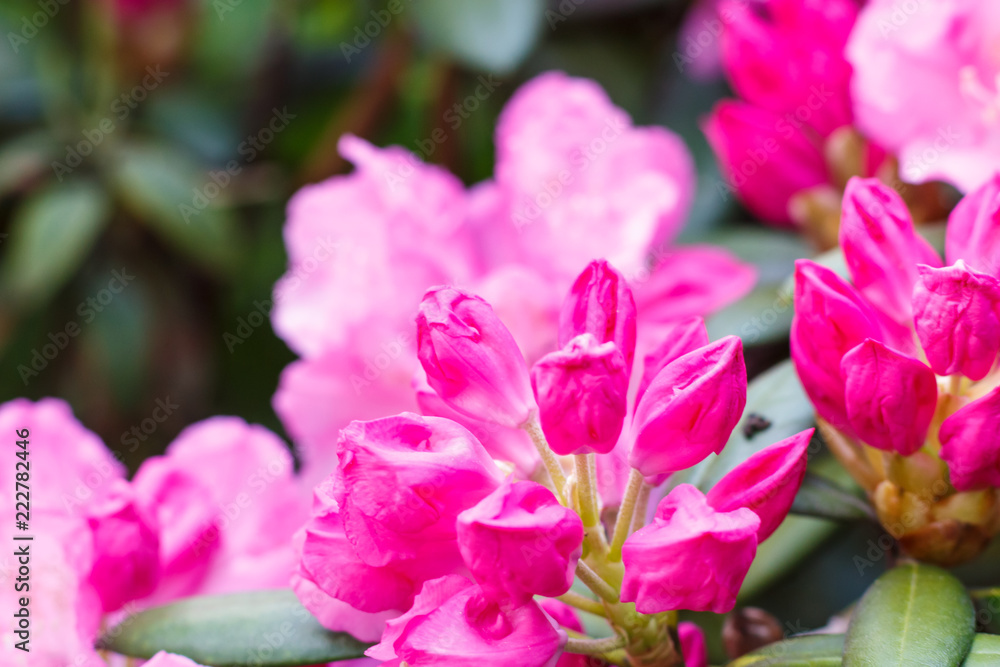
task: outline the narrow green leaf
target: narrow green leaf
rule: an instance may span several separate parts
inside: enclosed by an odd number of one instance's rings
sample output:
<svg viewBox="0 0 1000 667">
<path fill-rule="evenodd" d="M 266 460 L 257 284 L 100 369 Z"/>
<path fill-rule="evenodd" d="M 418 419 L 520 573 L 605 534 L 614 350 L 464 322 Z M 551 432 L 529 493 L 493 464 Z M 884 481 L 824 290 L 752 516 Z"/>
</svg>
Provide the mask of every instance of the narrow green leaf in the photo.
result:
<svg viewBox="0 0 1000 667">
<path fill-rule="evenodd" d="M 1000 636 L 989 634 L 977 634 L 973 642 L 971 650 L 962 665 L 962 667 L 994 667 L 1000 663 Z"/>
<path fill-rule="evenodd" d="M 875 667 L 921 665 L 939 667 L 960 666 L 968 653 L 975 635 L 975 612 L 969 595 L 959 580 L 942 569 L 925 564 L 907 563 L 891 570 L 880 577 L 864 595 L 852 617 L 846 636 L 844 658 L 844 667 Z"/>
<path fill-rule="evenodd" d="M 531 51 L 545 24 L 545 0 L 419 0 L 406 10 L 414 12 L 421 32 L 431 45 L 474 67 L 498 73 L 506 73 L 516 68 Z"/>
<path fill-rule="evenodd" d="M 839 667 L 842 663 L 842 654 L 844 643 L 844 635 L 817 634 L 795 637 L 774 643 L 744 656 L 730 663 L 728 667 Z"/>
<path fill-rule="evenodd" d="M 90 251 L 94 242 L 107 223 L 110 205 L 105 194 L 96 183 L 88 180 L 79 180 L 51 187 L 31 196 L 16 212 L 5 244 L 9 243 L 3 267 L 3 285 L 16 301 L 38 305 L 48 299 L 76 270 Z"/>
<path fill-rule="evenodd" d="M 299 667 L 362 657 L 367 645 L 346 634 L 327 631 L 301 604 L 291 590 L 278 590 L 189 598 L 176 603 L 147 610 L 127 618 L 104 635 L 98 646 L 128 656 L 148 658 L 162 650 L 184 656 L 209 667 Z"/>
<path fill-rule="evenodd" d="M 867 502 L 830 481 L 811 472 L 807 472 L 802 485 L 792 505 L 791 512 L 800 515 L 839 520 L 851 520 L 874 519 L 875 515 Z"/>
</svg>

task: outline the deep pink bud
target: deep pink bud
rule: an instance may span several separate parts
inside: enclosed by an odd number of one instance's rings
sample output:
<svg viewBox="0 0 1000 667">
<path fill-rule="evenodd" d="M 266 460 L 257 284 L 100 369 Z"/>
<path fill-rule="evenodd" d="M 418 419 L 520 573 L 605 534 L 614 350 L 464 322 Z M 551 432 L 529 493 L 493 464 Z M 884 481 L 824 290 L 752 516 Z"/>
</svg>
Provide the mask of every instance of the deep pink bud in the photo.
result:
<svg viewBox="0 0 1000 667">
<path fill-rule="evenodd" d="M 933 371 L 919 360 L 899 353 L 872 339 L 867 339 L 853 349 L 843 358 L 841 369 L 845 380 L 845 394 L 848 419 L 857 436 L 867 444 L 882 450 L 909 456 L 922 447 L 937 404 L 937 383 Z"/>
<path fill-rule="evenodd" d="M 1000 174 L 996 174 L 977 189 L 971 192 L 959 201 L 949 216 L 946 234 L 946 258 L 949 263 L 953 264 L 962 259 L 975 270 L 996 275 L 1000 272 Z"/>
<path fill-rule="evenodd" d="M 701 126 L 719 162 L 720 169 L 739 198 L 749 209 L 767 221 L 779 224 L 793 225 L 789 210 L 789 199 L 797 193 L 828 182 L 826 163 L 818 144 L 801 130 L 785 121 L 779 114 L 738 101 L 724 100 L 717 104 Z"/>
<path fill-rule="evenodd" d="M 621 352 L 613 342 L 599 343 L 592 334 L 586 333 L 570 340 L 563 349 L 549 354 L 538 361 L 532 369 L 531 377 L 543 430 L 553 451 L 561 455 L 592 453 L 606 454 L 616 445 L 626 416 L 629 378 Z"/>
<path fill-rule="evenodd" d="M 956 265 L 939 269 L 923 266 L 919 267 L 920 277 L 913 294 L 914 321 L 917 333 L 931 367 L 939 375 L 962 374 L 973 380 L 980 380 L 993 369 L 1000 346 L 1000 281 L 990 275 L 969 269 L 960 259 Z"/>
<path fill-rule="evenodd" d="M 400 559 L 413 558 L 435 544 L 456 554 L 455 519 L 459 513 L 474 505 L 498 487 L 504 477 L 483 447 L 467 429 L 449 420 L 403 413 L 397 416 L 366 422 L 353 422 L 342 431 L 338 446 L 338 465 L 334 495 L 342 516 L 346 533 L 362 560 L 371 565 L 384 565 Z"/>
<path fill-rule="evenodd" d="M 776 530 L 786 516 L 801 485 L 807 466 L 807 451 L 814 429 L 808 429 L 767 447 L 749 458 L 724 476 L 707 494 L 707 502 L 716 511 L 729 512 L 742 507 L 752 510 L 761 520 L 757 535 L 758 544 L 763 542 Z"/>
<path fill-rule="evenodd" d="M 983 488 L 1000 487 L 1000 400 L 1000 386 L 984 396 L 964 406 L 943 421 L 938 435 L 941 443 L 940 456 L 948 465 L 951 475 L 951 484 L 960 491 L 969 491 Z"/>
<path fill-rule="evenodd" d="M 862 179 L 856 177 L 849 180 L 844 193 L 839 239 L 854 285 L 873 304 L 899 323 L 908 325 L 912 317 L 911 300 L 914 285 L 918 279 L 917 264 L 941 266 L 940 258 L 930 244 L 916 233 L 908 208 L 898 193 L 874 178 Z"/>
<path fill-rule="evenodd" d="M 682 656 L 684 660 L 684 667 L 709 667 L 707 646 L 704 634 L 697 624 L 689 621 L 685 621 L 678 624 L 678 632 Z"/>
<path fill-rule="evenodd" d="M 842 430 L 850 430 L 845 401 L 845 382 L 841 370 L 841 362 L 845 354 L 868 338 L 881 340 L 881 331 L 876 314 L 853 287 L 830 270 L 809 260 L 798 260 L 796 264 L 794 305 L 795 311 L 790 334 L 791 354 L 796 370 L 804 388 L 820 416 Z"/>
<path fill-rule="evenodd" d="M 366 651 L 367 656 L 383 661 L 383 666 L 395 667 L 404 664 L 414 667 L 464 667 L 474 664 L 483 667 L 552 667 L 566 641 L 566 633 L 557 629 L 542 609 L 533 601 L 512 608 L 500 605 L 486 597 L 478 586 L 457 574 L 425 583 L 410 612 L 388 622 L 380 643 Z"/>
<path fill-rule="evenodd" d="M 451 407 L 473 418 L 516 428 L 525 423 L 535 408 L 527 368 L 522 354 L 512 336 L 487 303 L 479 297 L 448 287 L 437 287 L 428 291 L 421 303 L 417 319 L 418 333 L 418 355 L 430 385 Z"/>
<path fill-rule="evenodd" d="M 512 482 L 509 478 L 502 486 L 474 506 L 458 515 L 457 526 L 459 549 L 469 570 L 487 594 L 498 600 L 508 598 L 522 604 L 536 595 L 555 597 L 568 591 L 573 582 L 576 564 L 581 554 L 584 532 L 581 518 L 570 509 L 560 504 L 551 491 L 539 484 L 530 481 Z"/>
<path fill-rule="evenodd" d="M 624 277 L 605 260 L 595 260 L 590 263 L 576 279 L 561 309 L 559 325 L 559 346 L 565 346 L 575 337 L 585 333 L 591 333 L 599 343 L 613 342 L 623 354 L 628 375 L 631 371 L 636 343 L 636 308 L 633 295 Z"/>
<path fill-rule="evenodd" d="M 630 465 L 648 478 L 655 478 L 666 473 L 683 470 L 722 450 L 742 414 L 746 401 L 747 380 L 741 341 L 737 336 L 729 336 L 682 356 L 664 367 L 656 376 L 636 408 L 633 423 L 636 435 L 629 458 Z"/>
<path fill-rule="evenodd" d="M 710 343 L 703 317 L 695 316 L 680 321 L 672 325 L 666 330 L 662 343 L 645 357 L 643 373 L 636 398 L 637 404 L 658 372 L 674 360 Z"/>
<path fill-rule="evenodd" d="M 680 609 L 725 613 L 733 608 L 739 590 L 756 553 L 759 517 L 752 511 L 743 507 L 730 512 L 718 512 L 709 506 L 704 495 L 694 486 L 682 483 L 660 502 L 653 522 L 630 536 L 623 546 L 623 561 L 625 569 L 621 598 L 622 602 L 635 602 L 640 613 L 656 613 Z"/>
<path fill-rule="evenodd" d="M 94 562 L 89 579 L 100 598 L 105 613 L 116 611 L 129 601 L 147 596 L 153 592 L 160 578 L 159 539 L 155 518 L 148 515 L 137 506 L 134 492 L 129 484 L 123 480 L 113 480 L 106 496 L 88 509 L 88 521 L 94 544 Z"/>
</svg>

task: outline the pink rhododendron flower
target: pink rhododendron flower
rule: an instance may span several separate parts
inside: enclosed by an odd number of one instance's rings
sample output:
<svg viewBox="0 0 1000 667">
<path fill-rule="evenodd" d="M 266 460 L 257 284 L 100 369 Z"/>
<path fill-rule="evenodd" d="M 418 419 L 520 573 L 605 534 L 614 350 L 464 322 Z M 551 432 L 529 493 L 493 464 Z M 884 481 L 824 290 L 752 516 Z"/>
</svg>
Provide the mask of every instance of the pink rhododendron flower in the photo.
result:
<svg viewBox="0 0 1000 667">
<path fill-rule="evenodd" d="M 678 633 L 685 667 L 708 667 L 708 652 L 704 634 L 696 624 L 691 622 L 680 622 L 678 626 Z"/>
<path fill-rule="evenodd" d="M 606 261 L 595 261 L 588 264 L 574 282 L 560 312 L 559 333 L 559 345 L 566 346 L 573 338 L 586 333 L 592 335 L 598 343 L 613 342 L 624 358 L 627 376 L 631 371 L 636 345 L 636 309 L 633 294 L 624 277 Z"/>
<path fill-rule="evenodd" d="M 934 180 L 945 180 L 966 192 L 977 188 L 1000 169 L 1000 133 L 997 82 L 1000 66 L 995 50 L 1000 16 L 996 3 L 973 0 L 943 3 L 929 2 L 914 3 L 903 8 L 894 0 L 870 0 L 861 12 L 847 47 L 847 57 L 856 69 L 851 89 L 858 126 L 869 136 L 899 156 L 902 179 L 916 183 Z"/>
<path fill-rule="evenodd" d="M 940 457 L 947 462 L 951 475 L 951 482 L 957 489 L 966 490 L 1000 486 L 1000 433 L 996 427 L 1000 416 L 1000 387 L 996 387 L 984 396 L 969 403 L 950 416 L 941 424 L 939 436 L 941 443 Z"/>
<path fill-rule="evenodd" d="M 285 233 L 290 269 L 274 289 L 273 327 L 303 358 L 286 368 L 273 403 L 302 455 L 304 478 L 317 484 L 334 465 L 336 434 L 351 421 L 418 409 L 409 383 L 420 368 L 412 322 L 421 295 L 433 285 L 458 284 L 486 299 L 507 327 L 529 365 L 553 349 L 559 328 L 559 303 L 581 269 L 595 257 L 610 256 L 623 271 L 619 281 L 633 284 L 648 334 L 679 319 L 712 313 L 748 292 L 756 280 L 755 271 L 722 249 L 705 247 L 675 248 L 668 245 L 678 232 L 694 192 L 694 164 L 679 138 L 662 128 L 636 128 L 595 83 L 548 72 L 519 88 L 505 108 L 496 132 L 497 158 L 495 178 L 467 189 L 441 168 L 424 164 L 402 148 L 378 149 L 354 137 L 343 137 L 340 148 L 357 170 L 302 189 L 290 203 Z M 507 459 L 529 475 L 540 460 L 531 444 L 518 435 L 503 438 Z M 635 347 L 623 338 L 619 345 L 630 368 Z M 633 314 L 623 314 L 618 335 L 627 338 Z M 239 330 L 225 341 L 235 351 L 243 340 Z M 466 413 L 464 424 L 479 434 Z M 482 441 L 493 452 L 489 437 Z"/>
<path fill-rule="evenodd" d="M 625 574 L 622 590 L 622 601 L 636 603 L 636 609 L 643 613 L 656 613 L 673 609 L 685 609 L 723 613 L 732 609 L 739 589 L 756 552 L 759 517 L 749 509 L 741 508 L 728 512 L 719 512 L 710 507 L 701 492 L 691 485 L 683 484 L 674 489 L 659 505 L 653 523 L 639 530 L 626 541 L 623 551 Z"/>
</svg>

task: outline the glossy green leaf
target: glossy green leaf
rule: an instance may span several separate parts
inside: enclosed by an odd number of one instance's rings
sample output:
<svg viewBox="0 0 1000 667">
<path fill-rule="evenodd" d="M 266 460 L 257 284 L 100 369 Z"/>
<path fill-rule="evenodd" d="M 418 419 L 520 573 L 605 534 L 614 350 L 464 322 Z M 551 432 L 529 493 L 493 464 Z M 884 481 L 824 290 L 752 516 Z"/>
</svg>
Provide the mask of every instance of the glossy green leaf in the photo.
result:
<svg viewBox="0 0 1000 667">
<path fill-rule="evenodd" d="M 795 514 L 837 520 L 852 520 L 875 519 L 874 512 L 866 501 L 826 479 L 818 475 L 807 472 L 802 485 L 792 505 L 791 512 Z"/>
<path fill-rule="evenodd" d="M 80 180 L 50 187 L 31 196 L 16 212 L 7 237 L 3 239 L 6 250 L 3 268 L 3 285 L 16 301 L 38 305 L 48 299 L 79 267 L 108 221 L 109 201 L 97 183 L 87 180 Z"/>
<path fill-rule="evenodd" d="M 842 663 L 842 654 L 844 643 L 844 635 L 817 634 L 795 637 L 774 643 L 744 656 L 730 663 L 728 667 L 839 667 Z"/>
<path fill-rule="evenodd" d="M 148 658 L 161 650 L 185 656 L 206 667 L 236 667 L 246 665 L 257 667 L 297 667 L 351 659 L 361 657 L 367 645 L 346 634 L 327 631 L 301 604 L 291 590 L 279 590 L 189 598 L 173 604 L 144 611 L 129 617 L 106 633 L 99 645 L 112 651 L 133 657 Z"/>
<path fill-rule="evenodd" d="M 470 66 L 498 73 L 509 72 L 518 66 L 530 52 L 545 25 L 546 0 L 420 0 L 411 4 L 406 10 L 414 12 L 422 35 L 433 47 L 446 52 Z"/>
<path fill-rule="evenodd" d="M 852 617 L 846 636 L 844 658 L 844 667 L 883 667 L 887 665 L 933 665 L 937 667 L 960 666 L 969 652 L 975 633 L 975 614 L 970 596 L 960 581 L 944 570 L 926 564 L 907 563 L 891 570 L 880 577 L 864 595 Z"/>
<path fill-rule="evenodd" d="M 977 634 L 973 642 L 972 647 L 964 662 L 962 663 L 962 667 L 995 667 L 1000 664 L 1000 636 L 989 634 Z"/>
<path fill-rule="evenodd" d="M 166 146 L 131 146 L 121 152 L 115 163 L 114 182 L 119 195 L 132 213 L 169 243 L 210 270 L 230 270 L 238 257 L 236 229 L 230 211 L 225 206 L 225 187 L 220 187 L 210 179 L 207 171 L 184 155 Z"/>
</svg>

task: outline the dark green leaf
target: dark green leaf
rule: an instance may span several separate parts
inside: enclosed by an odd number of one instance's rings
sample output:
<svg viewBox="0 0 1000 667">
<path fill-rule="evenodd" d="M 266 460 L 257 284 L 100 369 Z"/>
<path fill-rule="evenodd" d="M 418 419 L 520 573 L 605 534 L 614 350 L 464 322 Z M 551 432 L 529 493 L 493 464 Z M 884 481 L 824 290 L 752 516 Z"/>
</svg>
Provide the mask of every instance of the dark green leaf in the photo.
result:
<svg viewBox="0 0 1000 667">
<path fill-rule="evenodd" d="M 842 654 L 844 643 L 844 635 L 819 634 L 795 637 L 775 643 L 746 655 L 730 663 L 728 667 L 839 667 L 842 662 Z"/>
<path fill-rule="evenodd" d="M 509 72 L 518 66 L 531 51 L 545 23 L 545 0 L 419 0 L 406 10 L 414 12 L 421 32 L 431 45 L 474 67 L 499 73 Z"/>
<path fill-rule="evenodd" d="M 109 204 L 105 194 L 95 182 L 81 180 L 50 187 L 30 197 L 17 211 L 4 244 L 8 245 L 3 270 L 3 284 L 15 300 L 38 305 L 46 300 L 74 273 L 88 253 L 108 220 Z"/>
<path fill-rule="evenodd" d="M 230 211 L 224 207 L 225 190 L 210 180 L 206 171 L 184 155 L 166 146 L 132 147 L 122 150 L 115 162 L 114 182 L 119 195 L 133 213 L 168 242 L 211 270 L 230 270 L 238 256 L 236 232 Z"/>
<path fill-rule="evenodd" d="M 793 503 L 791 510 L 795 514 L 840 520 L 874 519 L 875 516 L 869 504 L 857 496 L 818 475 L 807 472 L 802 485 Z"/>
<path fill-rule="evenodd" d="M 252 664 L 256 667 L 296 667 L 359 658 L 368 646 L 346 634 L 327 631 L 300 603 L 292 591 L 282 590 L 191 598 L 169 605 L 146 610 L 128 618 L 105 634 L 100 643 L 101 647 L 129 656 L 148 658 L 161 650 L 185 656 L 207 667 L 235 667 Z"/>
<path fill-rule="evenodd" d="M 975 612 L 969 595 L 959 580 L 944 570 L 926 564 L 906 563 L 882 575 L 864 595 L 851 619 L 845 640 L 844 663 L 845 667 L 883 667 L 887 665 L 925 665 L 937 667 L 960 666 L 969 652 L 975 633 Z"/>
<path fill-rule="evenodd" d="M 962 667 L 994 667 L 1000 663 L 1000 636 L 989 634 L 977 634 L 973 642 L 972 647 L 964 662 L 962 663 Z"/>
</svg>

